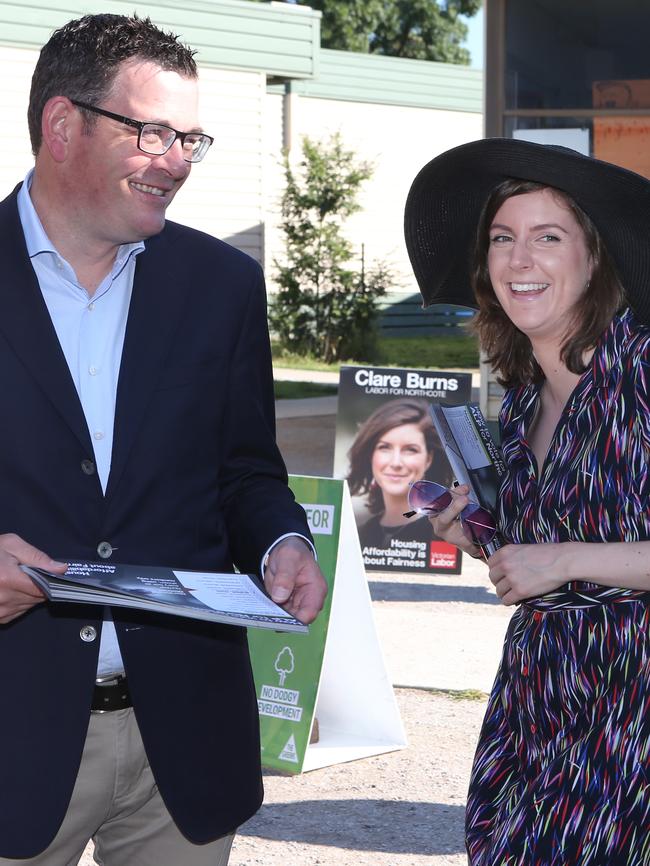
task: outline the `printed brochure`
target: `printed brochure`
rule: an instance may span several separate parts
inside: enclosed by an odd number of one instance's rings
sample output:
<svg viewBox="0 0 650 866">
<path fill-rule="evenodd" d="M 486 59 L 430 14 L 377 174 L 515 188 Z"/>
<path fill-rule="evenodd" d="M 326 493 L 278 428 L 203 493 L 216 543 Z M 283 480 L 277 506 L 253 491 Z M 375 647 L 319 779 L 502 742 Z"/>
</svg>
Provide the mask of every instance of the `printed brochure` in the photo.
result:
<svg viewBox="0 0 650 866">
<path fill-rule="evenodd" d="M 141 566 L 92 562 L 70 562 L 66 573 L 62 575 L 23 565 L 22 569 L 44 593 L 49 600 L 120 606 L 240 626 L 307 633 L 308 628 L 271 600 L 264 590 L 262 582 L 254 575 L 235 573 L 215 573 L 179 570 L 154 566 Z"/>
</svg>

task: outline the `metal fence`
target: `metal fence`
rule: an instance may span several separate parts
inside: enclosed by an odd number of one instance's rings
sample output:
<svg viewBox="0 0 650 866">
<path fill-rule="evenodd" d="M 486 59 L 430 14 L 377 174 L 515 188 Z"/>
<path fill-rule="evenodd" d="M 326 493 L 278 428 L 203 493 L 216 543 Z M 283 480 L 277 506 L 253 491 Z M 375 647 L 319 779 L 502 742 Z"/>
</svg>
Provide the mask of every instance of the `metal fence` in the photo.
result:
<svg viewBox="0 0 650 866">
<path fill-rule="evenodd" d="M 472 318 L 474 312 L 466 308 L 444 304 L 433 305 L 423 310 L 421 296 L 417 294 L 407 295 L 395 293 L 389 293 L 379 300 L 378 328 L 382 336 L 397 336 L 402 337 L 430 335 L 434 333 L 463 333 L 463 328 Z"/>
</svg>

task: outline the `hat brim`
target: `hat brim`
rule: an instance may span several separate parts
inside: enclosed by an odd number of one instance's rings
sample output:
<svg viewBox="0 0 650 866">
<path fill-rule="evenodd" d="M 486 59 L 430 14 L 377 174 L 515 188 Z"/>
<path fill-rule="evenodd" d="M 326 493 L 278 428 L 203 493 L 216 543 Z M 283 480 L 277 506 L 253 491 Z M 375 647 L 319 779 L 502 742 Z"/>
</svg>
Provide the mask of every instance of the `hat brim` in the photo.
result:
<svg viewBox="0 0 650 866">
<path fill-rule="evenodd" d="M 413 269 L 426 307 L 437 302 L 476 308 L 470 276 L 477 224 L 484 205 L 494 186 L 509 178 L 534 181 L 566 191 L 596 225 L 616 265 L 629 301 L 640 321 L 650 324 L 650 182 L 638 174 L 563 147 L 543 145 L 513 139 L 491 138 L 468 143 L 444 152 L 423 167 L 412 184 L 405 207 L 405 240 Z"/>
</svg>

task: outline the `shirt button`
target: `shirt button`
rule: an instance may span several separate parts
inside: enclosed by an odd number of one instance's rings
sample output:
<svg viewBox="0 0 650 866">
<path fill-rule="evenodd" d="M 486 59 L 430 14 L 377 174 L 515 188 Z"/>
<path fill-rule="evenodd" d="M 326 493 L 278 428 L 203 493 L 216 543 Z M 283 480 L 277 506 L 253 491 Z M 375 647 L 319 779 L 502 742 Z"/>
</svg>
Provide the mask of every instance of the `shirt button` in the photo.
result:
<svg viewBox="0 0 650 866">
<path fill-rule="evenodd" d="M 101 431 L 95 431 L 94 435 L 94 439 L 99 441 L 103 439 L 105 434 Z"/>
<path fill-rule="evenodd" d="M 97 631 L 95 627 L 88 625 L 84 625 L 80 630 L 80 637 L 82 641 L 87 642 L 92 642 L 96 639 L 97 635 Z"/>
<path fill-rule="evenodd" d="M 88 368 L 89 375 L 93 376 L 97 375 L 98 371 L 97 367 L 96 367 L 92 365 Z"/>
<path fill-rule="evenodd" d="M 90 302 L 87 306 L 87 310 L 89 311 L 93 311 L 95 307 L 95 306 L 94 302 Z"/>
<path fill-rule="evenodd" d="M 527 666 L 523 666 L 522 671 L 522 675 L 524 676 L 528 676 L 529 670 Z"/>
<path fill-rule="evenodd" d="M 537 730 L 537 726 L 535 724 L 531 724 L 530 726 L 530 730 L 532 734 L 535 734 Z"/>
<path fill-rule="evenodd" d="M 113 549 L 110 543 L 103 541 L 98 545 L 97 550 L 99 556 L 103 559 L 109 559 L 112 555 Z"/>
<path fill-rule="evenodd" d="M 87 475 L 92 475 L 95 473 L 96 469 L 95 465 L 93 461 L 89 459 L 85 459 L 81 461 L 81 468 L 83 473 Z"/>
<path fill-rule="evenodd" d="M 540 622 L 543 616 L 541 612 L 537 611 L 533 614 L 533 620 L 536 622 Z"/>
</svg>

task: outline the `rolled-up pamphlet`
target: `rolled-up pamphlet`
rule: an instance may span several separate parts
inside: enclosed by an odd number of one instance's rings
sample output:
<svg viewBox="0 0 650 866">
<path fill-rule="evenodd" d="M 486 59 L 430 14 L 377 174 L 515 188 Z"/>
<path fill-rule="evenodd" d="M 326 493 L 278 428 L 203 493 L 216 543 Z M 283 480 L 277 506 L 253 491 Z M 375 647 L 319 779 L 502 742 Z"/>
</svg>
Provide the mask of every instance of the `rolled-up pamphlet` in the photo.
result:
<svg viewBox="0 0 650 866">
<path fill-rule="evenodd" d="M 436 404 L 430 406 L 432 420 L 458 483 L 469 486 L 469 498 L 491 513 L 497 522 L 497 499 L 502 478 L 506 470 L 500 449 L 492 437 L 485 419 L 478 405 L 473 402 L 456 406 Z M 506 543 L 498 530 L 490 542 L 479 545 L 487 558 Z"/>
</svg>

